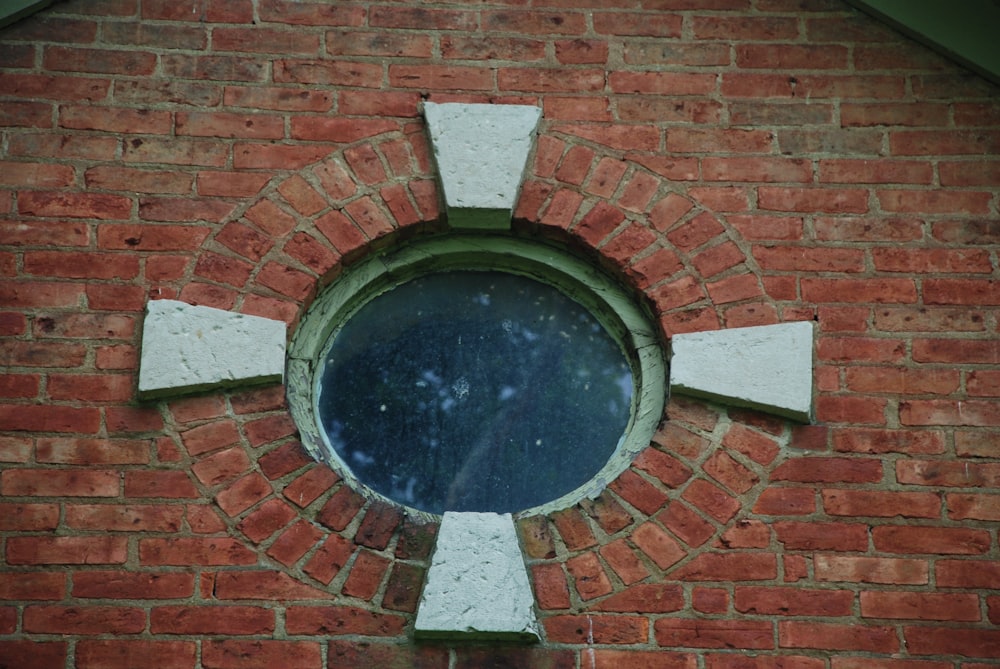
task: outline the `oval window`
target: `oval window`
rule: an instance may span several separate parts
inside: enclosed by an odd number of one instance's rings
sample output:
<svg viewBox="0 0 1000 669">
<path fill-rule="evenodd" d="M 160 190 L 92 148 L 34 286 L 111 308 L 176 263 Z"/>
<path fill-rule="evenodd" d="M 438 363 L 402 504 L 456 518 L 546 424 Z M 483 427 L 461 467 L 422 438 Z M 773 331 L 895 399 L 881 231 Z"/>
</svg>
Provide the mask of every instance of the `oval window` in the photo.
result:
<svg viewBox="0 0 1000 669">
<path fill-rule="evenodd" d="M 514 512 L 547 502 L 579 487 L 596 474 L 616 450 L 631 413 L 632 371 L 621 349 L 589 311 L 548 284 L 510 273 L 464 271 L 429 274 L 409 281 L 368 301 L 335 334 L 318 371 L 317 412 L 327 443 L 358 478 L 379 493 L 411 507 L 435 513 L 450 511 Z"/>
<path fill-rule="evenodd" d="M 365 489 L 411 508 L 435 514 L 451 511 L 517 512 L 596 492 L 649 440 L 663 407 L 662 357 L 648 322 L 620 289 L 588 264 L 549 247 L 512 239 L 452 239 L 414 245 L 366 262 L 337 281 L 310 309 L 292 343 L 288 393 L 307 448 Z M 659 359 L 659 383 L 651 372 Z"/>
</svg>

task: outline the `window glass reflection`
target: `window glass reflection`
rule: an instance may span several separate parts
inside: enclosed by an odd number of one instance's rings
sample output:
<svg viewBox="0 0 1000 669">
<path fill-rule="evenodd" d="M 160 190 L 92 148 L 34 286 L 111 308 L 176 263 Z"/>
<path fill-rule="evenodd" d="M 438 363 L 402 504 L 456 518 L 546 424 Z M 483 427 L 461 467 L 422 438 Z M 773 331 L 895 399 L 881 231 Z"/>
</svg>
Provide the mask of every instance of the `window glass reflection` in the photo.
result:
<svg viewBox="0 0 1000 669">
<path fill-rule="evenodd" d="M 592 478 L 613 454 L 629 420 L 633 376 L 621 349 L 587 310 L 547 284 L 509 273 L 464 271 L 433 274 L 412 280 L 369 301 L 337 332 L 324 361 L 318 395 L 318 410 L 328 441 L 361 482 L 393 500 L 428 512 L 461 511 L 514 512 L 556 499 Z"/>
</svg>

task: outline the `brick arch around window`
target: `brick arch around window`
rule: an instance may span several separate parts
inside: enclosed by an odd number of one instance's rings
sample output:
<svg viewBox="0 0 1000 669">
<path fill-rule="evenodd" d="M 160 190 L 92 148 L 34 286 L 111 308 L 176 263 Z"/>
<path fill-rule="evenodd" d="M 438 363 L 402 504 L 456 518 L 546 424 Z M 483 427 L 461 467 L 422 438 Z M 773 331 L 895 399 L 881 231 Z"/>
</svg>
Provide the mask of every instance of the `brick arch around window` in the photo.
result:
<svg viewBox="0 0 1000 669">
<path fill-rule="evenodd" d="M 435 523 L 408 517 L 401 508 L 362 496 L 302 449 L 280 387 L 265 387 L 162 402 L 169 429 L 162 445 L 161 471 L 143 473 L 142 481 L 178 496 L 213 500 L 215 504 L 188 507 L 190 535 L 141 539 L 138 556 L 143 564 L 202 566 L 201 596 L 222 600 L 278 598 L 286 603 L 286 633 L 403 637 L 411 624 L 437 529 Z M 779 477 L 792 429 L 785 421 L 758 413 L 674 397 L 651 445 L 598 497 L 548 515 L 518 519 L 518 527 L 546 640 L 561 643 L 641 643 L 648 637 L 646 618 L 613 615 L 617 612 L 670 612 L 686 607 L 679 580 L 772 580 L 795 568 L 768 551 L 770 531 L 751 514 L 769 480 Z M 284 320 L 293 328 L 311 299 L 350 262 L 403 237 L 443 229 L 433 165 L 422 126 L 374 122 L 333 153 L 274 179 L 236 210 L 202 241 L 191 276 L 160 292 L 188 302 Z M 544 132 L 539 138 L 514 215 L 516 227 L 578 243 L 649 298 L 667 337 L 683 332 L 775 323 L 780 317 L 737 230 L 669 180 L 674 166 L 667 158 L 629 155 L 577 136 Z"/>
</svg>

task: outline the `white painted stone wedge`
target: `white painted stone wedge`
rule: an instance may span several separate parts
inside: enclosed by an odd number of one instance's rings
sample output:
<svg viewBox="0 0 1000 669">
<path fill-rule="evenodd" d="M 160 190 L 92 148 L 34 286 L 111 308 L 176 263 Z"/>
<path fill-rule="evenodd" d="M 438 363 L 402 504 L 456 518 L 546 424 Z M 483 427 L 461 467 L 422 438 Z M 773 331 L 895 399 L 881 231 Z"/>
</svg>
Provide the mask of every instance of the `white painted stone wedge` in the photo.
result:
<svg viewBox="0 0 1000 669">
<path fill-rule="evenodd" d="M 805 422 L 812 421 L 813 355 L 813 322 L 805 321 L 779 324 L 673 335 L 671 342 L 670 380 L 671 392 L 708 398 L 727 404 L 750 407 Z"/>
<path fill-rule="evenodd" d="M 538 641 L 538 629 L 533 606 L 534 601 L 511 514 L 460 512 L 445 512 L 415 622 L 415 635 L 424 638 L 457 638 Z"/>
<path fill-rule="evenodd" d="M 285 360 L 286 324 L 280 321 L 171 300 L 149 301 L 143 327 L 138 390 L 139 396 L 144 398 L 192 392 L 220 387 L 282 380 Z"/>
<path fill-rule="evenodd" d="M 454 228 L 509 229 L 511 216 L 523 178 L 528 157 L 533 146 L 542 110 L 535 106 L 446 103 L 442 104 L 424 102 L 423 109 L 444 194 L 449 223 Z"/>
</svg>

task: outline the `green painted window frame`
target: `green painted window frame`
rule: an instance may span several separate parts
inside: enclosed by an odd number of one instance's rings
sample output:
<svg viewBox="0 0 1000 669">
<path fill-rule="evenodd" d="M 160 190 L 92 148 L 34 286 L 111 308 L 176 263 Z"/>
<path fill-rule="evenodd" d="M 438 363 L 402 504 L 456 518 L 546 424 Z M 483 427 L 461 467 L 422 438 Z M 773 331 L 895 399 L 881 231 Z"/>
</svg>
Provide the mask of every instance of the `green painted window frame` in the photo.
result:
<svg viewBox="0 0 1000 669">
<path fill-rule="evenodd" d="M 633 295 L 593 263 L 549 243 L 507 235 L 469 233 L 448 235 L 416 241 L 376 254 L 348 269 L 320 294 L 303 317 L 290 342 L 286 375 L 286 387 L 291 413 L 300 431 L 303 445 L 313 457 L 331 467 L 363 495 L 402 505 L 371 490 L 356 479 L 350 469 L 326 443 L 317 417 L 317 371 L 330 338 L 363 305 L 381 293 L 420 275 L 457 270 L 494 270 L 520 274 L 553 286 L 588 309 L 622 348 L 632 368 L 634 384 L 631 415 L 623 438 L 608 462 L 588 482 L 570 492 L 544 504 L 517 512 L 516 517 L 552 512 L 601 493 L 650 442 L 663 417 L 668 390 L 666 350 L 659 329 L 638 295 Z M 407 507 L 412 514 L 433 518 L 437 516 Z"/>
</svg>

